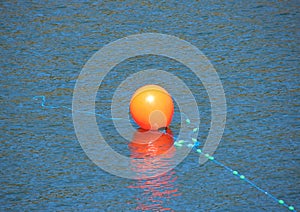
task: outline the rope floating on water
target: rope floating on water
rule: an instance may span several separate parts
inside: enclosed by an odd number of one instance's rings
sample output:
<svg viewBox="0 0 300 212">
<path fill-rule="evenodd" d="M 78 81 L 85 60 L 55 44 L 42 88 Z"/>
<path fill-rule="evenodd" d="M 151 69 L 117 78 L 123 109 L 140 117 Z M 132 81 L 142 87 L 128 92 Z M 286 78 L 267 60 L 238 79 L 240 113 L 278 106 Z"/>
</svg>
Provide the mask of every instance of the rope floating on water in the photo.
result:
<svg viewBox="0 0 300 212">
<path fill-rule="evenodd" d="M 203 155 L 211 161 L 218 165 L 222 167 L 231 173 L 235 176 L 244 181 L 253 187 L 267 196 L 279 204 L 283 206 L 284 206 L 291 211 L 296 212 L 296 210 L 294 207 L 294 206 L 286 204 L 284 201 L 284 200 L 276 198 L 275 196 L 263 189 L 257 185 L 252 181 L 245 176 L 246 175 L 241 174 L 236 170 L 234 170 L 227 166 L 221 162 L 217 160 L 212 156 L 206 153 L 203 153 L 201 149 L 200 148 L 200 143 L 197 139 L 193 138 L 192 137 L 192 142 L 194 142 L 194 145 L 188 144 L 187 147 L 194 147 L 195 151 L 198 153 Z M 183 146 L 184 145 L 181 144 L 185 142 L 179 141 L 178 142 L 174 142 L 174 145 L 179 148 Z M 194 128 L 191 132 L 196 133 L 198 130 L 198 128 Z M 186 123 L 189 124 L 190 124 L 190 120 L 188 119 L 186 119 Z"/>
<path fill-rule="evenodd" d="M 252 186 L 254 188 L 261 192 L 274 201 L 278 204 L 283 206 L 287 208 L 289 210 L 295 212 L 297 212 L 293 205 L 289 205 L 283 200 L 276 197 L 262 188 L 257 185 L 252 181 L 245 176 L 246 175 L 241 174 L 236 170 L 234 170 L 227 166 L 221 162 L 215 159 L 215 157 L 203 152 L 202 151 L 200 147 L 200 141 L 199 141 L 195 138 L 191 136 L 191 142 L 184 140 L 175 141 L 173 145 L 178 148 L 184 147 L 185 143 L 188 148 L 192 148 L 199 154 L 203 155 L 211 161 L 216 164 L 222 167 L 236 177 Z M 46 105 L 46 97 L 44 96 L 36 96 L 32 99 L 37 100 L 41 99 L 41 106 L 45 108 L 53 109 L 57 109 L 62 108 L 67 109 L 73 111 L 73 109 L 69 107 L 63 106 L 52 106 Z M 101 114 L 93 113 L 95 112 L 83 111 L 76 111 L 78 112 L 96 115 L 102 118 L 110 120 L 119 119 L 123 119 L 121 118 L 108 118 Z M 196 133 L 200 130 L 196 127 L 191 131 L 191 134 Z M 191 122 L 189 118 L 185 118 L 187 119 L 185 120 L 187 124 L 191 124 Z M 174 136 L 171 137 L 175 138 Z"/>
<path fill-rule="evenodd" d="M 75 111 L 71 108 L 66 106 L 52 106 L 46 105 L 46 100 L 45 96 L 35 96 L 34 95 L 33 100 L 37 100 L 41 99 L 41 106 L 45 108 L 53 109 L 57 109 L 62 108 L 67 109 L 73 111 Z M 107 120 L 119 120 L 123 118 L 108 118 L 105 116 L 101 114 L 99 114 L 92 112 L 88 111 L 84 111 L 76 110 L 76 112 L 84 113 L 89 114 L 95 115 Z"/>
</svg>

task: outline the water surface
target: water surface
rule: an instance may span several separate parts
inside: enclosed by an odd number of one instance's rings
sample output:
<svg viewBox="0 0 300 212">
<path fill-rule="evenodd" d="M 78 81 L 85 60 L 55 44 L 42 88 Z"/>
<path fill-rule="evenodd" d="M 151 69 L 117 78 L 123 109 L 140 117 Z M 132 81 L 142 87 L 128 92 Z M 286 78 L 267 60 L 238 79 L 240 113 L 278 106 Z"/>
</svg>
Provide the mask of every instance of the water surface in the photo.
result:
<svg viewBox="0 0 300 212">
<path fill-rule="evenodd" d="M 177 167 L 164 175 L 154 179 L 137 181 L 117 177 L 103 171 L 88 159 L 77 140 L 73 127 L 71 111 L 63 108 L 53 109 L 42 108 L 38 102 L 33 100 L 32 96 L 45 95 L 49 105 L 71 107 L 73 87 L 84 64 L 99 49 L 110 42 L 132 34 L 151 32 L 170 34 L 186 40 L 200 49 L 210 60 L 219 74 L 226 94 L 228 111 L 226 127 L 222 141 L 214 156 L 232 168 L 238 170 L 263 188 L 300 209 L 299 164 L 299 110 L 300 106 L 299 63 L 299 1 L 256 1 L 228 1 L 160 2 L 121 1 L 96 3 L 81 1 L 66 3 L 62 1 L 49 1 L 45 3 L 17 1 L 4 1 L 0 3 L 1 17 L 0 86 L 1 172 L 0 211 L 45 210 L 56 211 L 84 210 L 111 211 L 157 211 L 161 210 L 178 211 L 283 211 L 287 210 L 255 189 L 233 177 L 230 173 L 212 163 L 198 166 L 198 154 L 192 153 Z M 97 110 L 109 115 L 110 102 L 113 92 L 125 78 L 138 71 L 153 68 L 169 71 L 184 80 L 194 94 L 198 104 L 201 117 L 199 140 L 204 144 L 210 125 L 210 103 L 205 89 L 188 68 L 167 58 L 150 56 L 129 59 L 116 67 L 107 75 L 97 96 Z M 99 126 L 103 129 L 112 147 L 127 156 L 131 154 L 127 141 L 119 137 L 113 128 L 112 123 L 98 119 Z M 180 126 L 177 112 L 170 128 L 176 133 Z"/>
</svg>

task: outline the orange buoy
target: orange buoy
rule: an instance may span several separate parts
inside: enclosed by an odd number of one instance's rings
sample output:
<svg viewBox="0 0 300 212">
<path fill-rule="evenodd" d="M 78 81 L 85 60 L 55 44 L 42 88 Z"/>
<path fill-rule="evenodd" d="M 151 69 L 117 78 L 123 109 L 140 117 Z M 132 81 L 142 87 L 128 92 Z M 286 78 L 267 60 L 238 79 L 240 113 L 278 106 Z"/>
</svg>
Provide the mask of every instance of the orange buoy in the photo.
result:
<svg viewBox="0 0 300 212">
<path fill-rule="evenodd" d="M 166 90 L 161 87 L 157 85 L 147 85 L 138 89 L 134 94 L 131 99 L 130 104 L 130 112 L 134 120 L 142 129 L 149 130 L 156 130 L 160 128 L 167 127 L 169 126 L 172 120 L 173 115 L 174 111 L 174 106 L 173 101 L 170 95 Z"/>
</svg>

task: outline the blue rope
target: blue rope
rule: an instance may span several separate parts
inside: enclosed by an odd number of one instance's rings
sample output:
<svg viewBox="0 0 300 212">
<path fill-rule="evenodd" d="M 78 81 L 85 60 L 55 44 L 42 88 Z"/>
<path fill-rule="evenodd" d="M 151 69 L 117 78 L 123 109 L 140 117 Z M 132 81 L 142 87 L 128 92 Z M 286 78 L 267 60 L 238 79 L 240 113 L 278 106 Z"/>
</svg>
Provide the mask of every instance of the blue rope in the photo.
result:
<svg viewBox="0 0 300 212">
<path fill-rule="evenodd" d="M 53 109 L 57 109 L 62 108 L 67 109 L 71 111 L 75 111 L 71 108 L 66 106 L 52 106 L 46 105 L 46 100 L 45 96 L 35 96 L 34 95 L 33 100 L 37 100 L 41 99 L 41 106 L 45 108 Z M 96 113 L 88 111 L 84 111 L 76 110 L 76 112 L 84 113 L 89 114 L 95 115 L 107 120 L 125 120 L 122 118 L 109 118 L 101 114 Z"/>
<path fill-rule="evenodd" d="M 222 167 L 234 175 L 238 177 L 239 177 L 239 179 L 244 181 L 251 185 L 253 187 L 267 196 L 279 204 L 284 206 L 291 211 L 296 212 L 296 210 L 294 207 L 294 206 L 286 204 L 282 199 L 279 199 L 275 197 L 275 196 L 263 189 L 257 185 L 252 181 L 237 171 L 232 169 L 208 154 L 203 153 L 198 144 L 196 147 L 196 143 L 200 144 L 201 143 L 197 140 L 195 143 L 195 145 L 193 146 L 197 153 L 201 154 L 208 158 L 209 160 Z M 187 119 L 186 122 L 188 124 L 190 123 L 189 119 Z M 196 132 L 196 130 L 194 130 L 199 128 L 195 128 L 194 127 L 193 132 Z M 180 145 L 178 146 L 177 144 L 177 147 L 181 147 Z"/>
<path fill-rule="evenodd" d="M 193 129 L 190 133 L 191 141 L 179 140 L 178 142 L 176 137 L 170 134 L 169 134 L 164 130 L 160 131 L 171 136 L 177 141 L 174 142 L 174 146 L 178 148 L 182 147 L 184 143 L 189 148 L 193 148 L 196 152 L 203 155 L 209 159 L 209 160 L 222 167 L 237 177 L 250 185 L 270 198 L 274 201 L 290 210 L 290 211 L 297 212 L 295 208 L 291 205 L 286 204 L 282 199 L 279 199 L 275 197 L 275 196 L 263 189 L 257 185 L 252 181 L 237 171 L 232 169 L 214 158 L 214 157 L 204 153 L 202 151 L 200 148 L 200 141 L 193 137 L 192 135 L 196 133 L 198 130 L 198 128 L 193 128 Z M 69 107 L 63 106 L 52 106 L 46 105 L 46 100 L 45 96 L 34 96 L 32 99 L 37 100 L 41 99 L 41 106 L 45 108 L 54 109 L 62 108 L 67 109 L 73 111 L 73 109 Z M 109 118 L 101 114 L 93 113 L 95 112 L 83 111 L 76 111 L 83 113 L 92 114 L 108 120 L 122 120 L 122 118 Z M 188 118 L 186 114 L 182 114 L 186 117 L 186 120 L 185 120 L 187 124 L 191 124 L 191 122 L 189 118 Z"/>
</svg>

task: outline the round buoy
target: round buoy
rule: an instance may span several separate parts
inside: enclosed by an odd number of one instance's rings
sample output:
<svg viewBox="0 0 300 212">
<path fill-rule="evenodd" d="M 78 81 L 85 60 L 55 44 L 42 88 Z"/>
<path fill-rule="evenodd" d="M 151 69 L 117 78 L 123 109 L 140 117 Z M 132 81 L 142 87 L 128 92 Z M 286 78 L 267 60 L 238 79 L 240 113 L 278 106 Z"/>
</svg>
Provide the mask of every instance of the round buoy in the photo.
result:
<svg viewBox="0 0 300 212">
<path fill-rule="evenodd" d="M 149 130 L 157 130 L 161 128 L 168 127 L 171 123 L 174 111 L 174 106 L 173 101 L 170 95 L 166 90 L 161 87 L 157 85 L 147 85 L 138 89 L 133 95 L 130 102 L 130 112 L 134 120 L 142 129 Z"/>
</svg>

